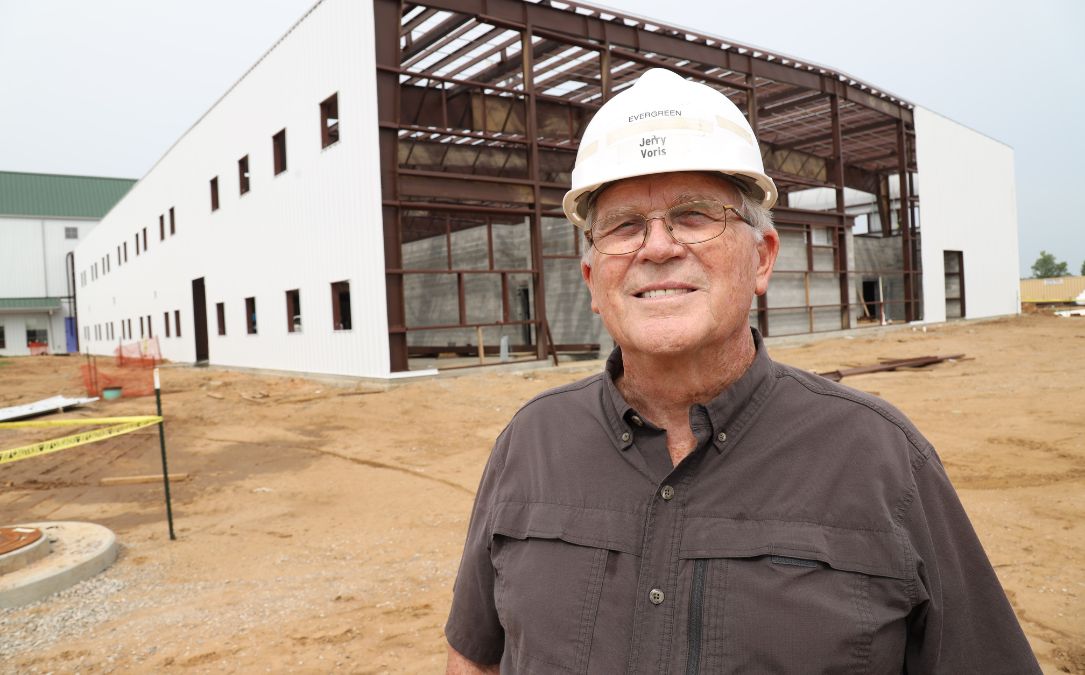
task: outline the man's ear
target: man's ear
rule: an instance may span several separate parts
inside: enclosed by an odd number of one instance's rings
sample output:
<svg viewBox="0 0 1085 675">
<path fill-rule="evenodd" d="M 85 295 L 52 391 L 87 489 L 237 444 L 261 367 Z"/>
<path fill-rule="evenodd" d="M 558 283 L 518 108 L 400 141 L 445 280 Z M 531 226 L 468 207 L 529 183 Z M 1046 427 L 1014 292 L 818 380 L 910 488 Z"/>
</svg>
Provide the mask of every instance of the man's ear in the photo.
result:
<svg viewBox="0 0 1085 675">
<path fill-rule="evenodd" d="M 756 295 L 762 295 L 767 292 L 768 285 L 780 247 L 779 235 L 774 228 L 764 233 L 761 239 L 757 244 L 758 262 L 755 291 Z"/>
<path fill-rule="evenodd" d="M 582 275 L 591 297 L 591 309 L 594 313 L 599 314 L 598 306 L 597 306 L 592 279 L 592 275 L 593 271 L 590 264 L 582 257 L 580 265 Z"/>
</svg>

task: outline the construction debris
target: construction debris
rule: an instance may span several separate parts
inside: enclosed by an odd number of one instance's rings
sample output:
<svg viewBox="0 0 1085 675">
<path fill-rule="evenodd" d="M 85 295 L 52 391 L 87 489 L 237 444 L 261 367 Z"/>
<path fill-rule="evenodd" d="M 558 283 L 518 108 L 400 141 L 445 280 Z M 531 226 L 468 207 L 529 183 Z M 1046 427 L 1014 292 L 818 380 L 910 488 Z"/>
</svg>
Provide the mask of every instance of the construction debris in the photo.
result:
<svg viewBox="0 0 1085 675">
<path fill-rule="evenodd" d="M 896 371 L 901 368 L 917 368 L 948 361 L 957 361 L 964 358 L 964 354 L 944 356 L 926 356 L 901 359 L 885 359 L 881 363 L 831 371 L 821 372 L 817 374 L 833 381 L 839 381 L 845 377 L 878 372 Z"/>
<path fill-rule="evenodd" d="M 116 477 L 105 477 L 100 479 L 99 486 L 114 486 L 140 484 L 156 483 L 161 484 L 164 477 L 160 474 L 150 474 L 148 475 L 120 476 Z M 184 473 L 170 473 L 169 478 L 171 482 L 180 482 L 188 480 L 190 474 Z"/>
<path fill-rule="evenodd" d="M 15 420 L 60 412 L 66 409 L 97 401 L 98 397 L 84 398 L 71 398 L 59 395 L 47 399 L 43 399 L 32 403 L 3 408 L 0 408 L 0 422 Z"/>
</svg>

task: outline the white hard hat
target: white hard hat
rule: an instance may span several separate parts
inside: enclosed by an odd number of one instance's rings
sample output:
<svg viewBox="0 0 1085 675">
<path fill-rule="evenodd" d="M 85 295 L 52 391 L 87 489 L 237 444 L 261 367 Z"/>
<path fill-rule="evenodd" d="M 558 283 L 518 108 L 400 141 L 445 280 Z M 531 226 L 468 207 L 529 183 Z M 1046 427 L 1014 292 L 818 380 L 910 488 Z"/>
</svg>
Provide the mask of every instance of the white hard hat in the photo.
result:
<svg viewBox="0 0 1085 675">
<path fill-rule="evenodd" d="M 564 213 L 576 226 L 586 229 L 588 197 L 596 190 L 612 181 L 651 174 L 684 171 L 711 171 L 733 176 L 769 209 L 777 202 L 777 190 L 773 181 L 765 172 L 757 140 L 745 116 L 724 94 L 706 85 L 686 80 L 672 71 L 656 67 L 647 71 L 631 87 L 615 96 L 602 106 L 589 123 L 581 140 L 572 177 L 572 186 L 563 199 Z"/>
</svg>

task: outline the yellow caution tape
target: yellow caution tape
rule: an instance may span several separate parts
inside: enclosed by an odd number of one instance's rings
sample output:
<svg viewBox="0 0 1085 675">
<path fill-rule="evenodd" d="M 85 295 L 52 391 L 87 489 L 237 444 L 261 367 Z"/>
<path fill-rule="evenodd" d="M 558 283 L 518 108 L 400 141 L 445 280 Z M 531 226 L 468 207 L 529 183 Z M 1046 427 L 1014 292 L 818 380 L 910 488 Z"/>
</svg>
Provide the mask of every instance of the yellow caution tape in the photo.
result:
<svg viewBox="0 0 1085 675">
<path fill-rule="evenodd" d="M 159 424 L 163 419 L 158 416 L 134 416 L 130 417 L 91 418 L 33 421 L 0 422 L 0 429 L 23 428 L 39 428 L 59 426 L 82 426 L 108 424 L 108 426 L 26 446 L 0 451 L 0 464 L 16 461 L 30 457 L 54 452 L 132 432 L 144 427 Z"/>
</svg>

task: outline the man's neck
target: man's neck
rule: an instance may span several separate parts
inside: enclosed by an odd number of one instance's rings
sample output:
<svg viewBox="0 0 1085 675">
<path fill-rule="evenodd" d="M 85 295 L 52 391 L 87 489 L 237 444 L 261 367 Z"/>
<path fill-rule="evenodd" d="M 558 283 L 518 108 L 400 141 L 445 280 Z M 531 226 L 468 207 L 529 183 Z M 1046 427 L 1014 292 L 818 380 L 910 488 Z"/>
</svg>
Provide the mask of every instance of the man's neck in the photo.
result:
<svg viewBox="0 0 1085 675">
<path fill-rule="evenodd" d="M 668 448 L 673 464 L 677 464 L 695 448 L 696 441 L 689 426 L 688 410 L 693 404 L 706 403 L 741 378 L 755 358 L 756 348 L 751 334 L 747 328 L 717 348 L 694 353 L 671 356 L 622 350 L 624 373 L 615 383 L 622 395 L 639 414 L 668 431 Z"/>
</svg>

